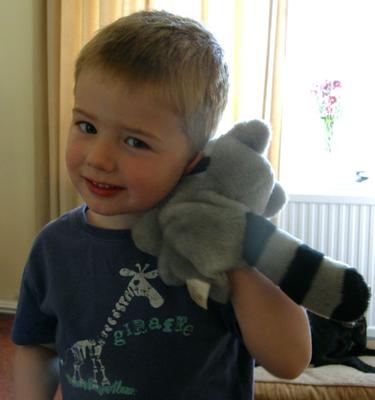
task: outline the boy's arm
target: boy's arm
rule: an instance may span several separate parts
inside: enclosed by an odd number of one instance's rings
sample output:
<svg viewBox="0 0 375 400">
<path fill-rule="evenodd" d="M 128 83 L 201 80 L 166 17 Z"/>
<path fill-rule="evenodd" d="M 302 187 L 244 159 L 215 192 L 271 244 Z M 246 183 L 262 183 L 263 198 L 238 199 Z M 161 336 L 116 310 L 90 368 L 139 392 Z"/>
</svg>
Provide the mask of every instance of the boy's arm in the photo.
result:
<svg viewBox="0 0 375 400">
<path fill-rule="evenodd" d="M 52 400 L 56 391 L 58 383 L 58 370 L 56 362 L 57 356 L 55 352 L 47 348 L 40 346 L 17 346 L 14 363 L 14 384 L 15 400 Z"/>
<path fill-rule="evenodd" d="M 285 379 L 292 379 L 298 376 L 308 365 L 311 359 L 311 341 L 309 323 L 304 309 L 295 303 L 267 278 L 254 268 L 238 268 L 228 273 L 231 284 L 232 295 L 231 299 L 246 348 L 257 361 L 272 374 Z"/>
</svg>

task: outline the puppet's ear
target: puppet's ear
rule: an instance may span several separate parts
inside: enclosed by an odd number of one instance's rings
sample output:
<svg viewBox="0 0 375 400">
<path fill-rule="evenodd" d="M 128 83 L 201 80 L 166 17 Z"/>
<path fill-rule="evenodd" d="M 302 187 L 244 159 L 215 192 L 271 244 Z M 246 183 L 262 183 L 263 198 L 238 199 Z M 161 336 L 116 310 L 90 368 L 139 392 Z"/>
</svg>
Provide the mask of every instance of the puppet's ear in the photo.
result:
<svg viewBox="0 0 375 400">
<path fill-rule="evenodd" d="M 269 218 L 273 217 L 274 216 L 280 211 L 287 201 L 287 196 L 284 190 L 281 185 L 277 182 L 275 182 L 274 186 L 265 210 L 263 214 L 264 217 Z"/>
<path fill-rule="evenodd" d="M 271 136 L 271 132 L 269 126 L 264 122 L 260 120 L 250 120 L 252 121 L 238 123 L 227 133 L 233 135 L 240 141 L 245 144 L 258 153 L 262 154 L 266 149 L 270 141 Z"/>
</svg>

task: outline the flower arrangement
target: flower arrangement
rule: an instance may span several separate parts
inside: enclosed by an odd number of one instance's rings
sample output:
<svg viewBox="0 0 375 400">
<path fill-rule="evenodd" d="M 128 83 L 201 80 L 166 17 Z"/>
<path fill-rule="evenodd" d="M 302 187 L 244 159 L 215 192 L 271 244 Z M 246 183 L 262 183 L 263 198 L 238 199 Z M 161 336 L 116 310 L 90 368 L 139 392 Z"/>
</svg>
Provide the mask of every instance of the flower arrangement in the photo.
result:
<svg viewBox="0 0 375 400">
<path fill-rule="evenodd" d="M 332 146 L 333 132 L 334 124 L 340 114 L 340 90 L 342 87 L 341 81 L 337 80 L 325 80 L 319 83 L 315 83 L 312 92 L 314 94 L 317 101 L 319 113 L 320 118 L 323 120 L 325 129 L 327 150 L 330 152 L 332 151 Z"/>
</svg>

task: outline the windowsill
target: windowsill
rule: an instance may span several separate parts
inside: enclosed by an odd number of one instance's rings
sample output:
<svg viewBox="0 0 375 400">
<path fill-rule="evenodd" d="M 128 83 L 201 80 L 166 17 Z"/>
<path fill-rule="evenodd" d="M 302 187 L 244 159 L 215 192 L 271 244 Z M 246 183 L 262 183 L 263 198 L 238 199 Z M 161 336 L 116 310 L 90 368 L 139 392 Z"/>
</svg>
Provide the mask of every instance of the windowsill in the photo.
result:
<svg viewBox="0 0 375 400">
<path fill-rule="evenodd" d="M 325 192 L 324 194 L 310 193 L 306 193 L 299 191 L 298 192 L 288 193 L 288 198 L 289 202 L 304 202 L 323 203 L 350 204 L 375 205 L 375 197 L 373 192 L 372 196 L 364 194 L 353 195 L 353 193 L 346 193 L 344 192 L 340 193 L 336 192 L 330 193 Z"/>
<path fill-rule="evenodd" d="M 365 202 L 371 204 L 375 204 L 375 183 L 370 181 L 346 183 L 342 182 L 326 182 L 320 181 L 313 183 L 309 182 L 303 183 L 303 182 L 291 184 L 281 182 L 289 197 L 302 196 L 307 196 L 312 197 L 316 196 L 320 198 L 323 197 L 348 198 L 355 199 L 355 203 L 361 203 Z"/>
</svg>

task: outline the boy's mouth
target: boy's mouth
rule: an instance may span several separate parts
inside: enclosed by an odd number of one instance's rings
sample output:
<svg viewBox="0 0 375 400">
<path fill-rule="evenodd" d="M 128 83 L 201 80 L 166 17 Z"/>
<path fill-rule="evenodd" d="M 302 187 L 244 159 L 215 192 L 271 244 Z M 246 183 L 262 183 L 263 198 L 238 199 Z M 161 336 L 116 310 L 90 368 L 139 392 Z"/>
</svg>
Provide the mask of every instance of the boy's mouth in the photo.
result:
<svg viewBox="0 0 375 400">
<path fill-rule="evenodd" d="M 112 196 L 117 194 L 126 188 L 110 184 L 98 182 L 91 179 L 85 178 L 84 178 L 90 191 L 94 193 L 95 194 L 102 196 Z"/>
</svg>

